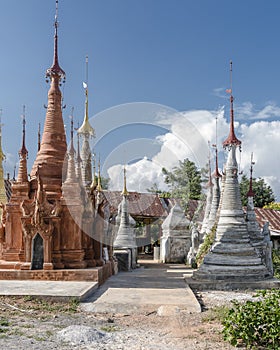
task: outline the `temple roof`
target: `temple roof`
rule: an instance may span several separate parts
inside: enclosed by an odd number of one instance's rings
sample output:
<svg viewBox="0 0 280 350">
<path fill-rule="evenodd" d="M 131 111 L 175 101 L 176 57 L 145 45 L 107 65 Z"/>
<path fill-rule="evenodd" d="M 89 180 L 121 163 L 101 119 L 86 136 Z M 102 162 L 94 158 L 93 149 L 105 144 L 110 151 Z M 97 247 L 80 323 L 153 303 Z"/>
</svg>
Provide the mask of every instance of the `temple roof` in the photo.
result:
<svg viewBox="0 0 280 350">
<path fill-rule="evenodd" d="M 154 194 L 148 193 L 129 192 L 127 196 L 128 206 L 128 210 L 131 216 L 136 217 L 134 216 L 150 218 L 154 218 L 167 217 L 168 213 L 167 209 L 163 205 L 163 204 L 158 196 Z M 119 203 L 122 201 L 122 191 L 103 191 L 106 198 L 109 203 L 111 213 L 117 213 Z"/>
<path fill-rule="evenodd" d="M 272 234 L 275 233 L 280 235 L 280 211 L 278 210 L 271 209 L 257 208 L 255 206 L 254 210 L 255 209 L 256 218 L 258 222 L 261 227 L 268 221 L 269 223 L 269 228 Z"/>
</svg>

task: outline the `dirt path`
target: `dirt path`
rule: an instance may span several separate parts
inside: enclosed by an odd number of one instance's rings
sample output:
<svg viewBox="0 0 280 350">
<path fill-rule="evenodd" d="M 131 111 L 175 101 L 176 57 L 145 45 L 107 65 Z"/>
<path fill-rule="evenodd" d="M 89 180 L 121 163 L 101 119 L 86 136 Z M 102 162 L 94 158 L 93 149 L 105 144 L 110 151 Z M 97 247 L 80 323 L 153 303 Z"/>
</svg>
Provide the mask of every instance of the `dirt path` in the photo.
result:
<svg viewBox="0 0 280 350">
<path fill-rule="evenodd" d="M 65 304 L 34 300 L 26 298 L 0 298 L 0 349 L 15 349 L 19 350 L 40 349 L 98 349 L 102 350 L 129 349 L 146 350 L 195 349 L 200 350 L 204 349 L 216 350 L 235 349 L 223 341 L 221 333 L 221 326 L 217 319 L 217 315 L 212 306 L 228 304 L 231 298 L 244 298 L 249 296 L 245 293 L 213 292 L 206 292 L 199 295 L 205 311 L 199 314 L 190 314 L 181 312 L 176 315 L 166 317 L 158 316 L 155 312 L 135 315 L 113 314 L 98 314 L 82 312 L 75 302 Z"/>
</svg>

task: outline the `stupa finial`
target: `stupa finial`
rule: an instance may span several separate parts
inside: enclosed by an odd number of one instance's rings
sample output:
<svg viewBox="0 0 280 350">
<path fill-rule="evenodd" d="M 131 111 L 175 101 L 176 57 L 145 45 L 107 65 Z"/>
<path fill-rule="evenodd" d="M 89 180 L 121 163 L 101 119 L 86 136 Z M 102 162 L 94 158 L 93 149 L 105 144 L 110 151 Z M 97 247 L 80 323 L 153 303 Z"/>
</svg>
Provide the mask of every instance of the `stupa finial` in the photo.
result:
<svg viewBox="0 0 280 350">
<path fill-rule="evenodd" d="M 86 78 L 84 83 L 83 81 L 83 85 L 85 92 L 85 112 L 83 124 L 81 126 L 78 130 L 78 133 L 83 134 L 94 137 L 94 130 L 90 124 L 89 122 L 88 109 L 88 56 L 86 56 Z"/>
<path fill-rule="evenodd" d="M 70 148 L 69 153 L 71 152 L 73 154 L 75 153 L 73 140 L 74 136 L 74 123 L 73 119 L 74 119 L 73 115 L 74 111 L 74 107 L 71 108 L 70 123 Z"/>
<path fill-rule="evenodd" d="M 210 145 L 210 141 L 208 141 L 208 166 L 209 176 L 208 174 L 209 178 L 207 184 L 208 187 L 212 187 L 213 185 L 212 179 L 211 168 L 211 154 Z"/>
<path fill-rule="evenodd" d="M 2 124 L 2 109 L 0 109 L 0 162 L 2 162 L 5 158 L 5 156 L 2 149 L 2 126 L 5 124 Z"/>
<path fill-rule="evenodd" d="M 233 104 L 234 98 L 232 92 L 232 61 L 230 61 L 230 88 L 225 91 L 230 94 L 230 130 L 229 134 L 227 138 L 223 143 L 224 148 L 229 147 L 230 147 L 233 145 L 239 146 L 241 145 L 241 141 L 236 138 L 234 127 L 234 111 Z"/>
<path fill-rule="evenodd" d="M 213 176 L 217 178 L 222 177 L 222 176 L 219 171 L 218 164 L 218 131 L 217 127 L 218 123 L 218 118 L 216 115 L 216 142 L 213 146 L 215 150 L 215 170 L 213 174 Z"/>
<path fill-rule="evenodd" d="M 254 197 L 255 194 L 254 194 L 252 186 L 253 184 L 253 166 L 255 163 L 253 160 L 253 151 L 251 154 L 250 171 L 250 177 L 249 186 L 249 190 L 247 194 L 247 197 Z"/>
<path fill-rule="evenodd" d="M 41 125 L 39 122 L 38 127 L 38 139 L 37 143 L 38 141 L 37 149 L 38 153 L 40 151 L 41 143 Z"/>
<path fill-rule="evenodd" d="M 26 158 L 28 154 L 28 152 L 26 148 L 25 142 L 26 134 L 26 124 L 25 109 L 25 105 L 23 105 L 22 123 L 22 145 L 20 150 L 19 151 L 19 156 L 23 158 Z"/>
<path fill-rule="evenodd" d="M 102 191 L 101 180 L 100 164 L 100 157 L 99 155 L 98 166 L 98 178 L 97 187 L 97 191 Z"/>
<path fill-rule="evenodd" d="M 127 181 L 126 174 L 126 168 L 124 165 L 123 174 L 124 178 L 123 189 L 122 194 L 123 196 L 127 196 L 128 194 L 127 187 L 127 183 L 126 179 Z"/>
<path fill-rule="evenodd" d="M 92 155 L 93 166 L 92 181 L 90 188 L 93 189 L 95 189 L 97 184 L 96 183 L 96 157 L 94 152 Z"/>
<path fill-rule="evenodd" d="M 46 75 L 47 81 L 50 77 L 51 78 L 54 76 L 58 76 L 60 81 L 62 78 L 64 83 L 65 79 L 66 76 L 65 73 L 61 67 L 60 66 L 58 60 L 58 13 L 58 0 L 56 0 L 56 5 L 55 20 L 54 25 L 55 29 L 54 38 L 54 54 L 53 63 L 51 67 L 46 71 Z"/>
</svg>

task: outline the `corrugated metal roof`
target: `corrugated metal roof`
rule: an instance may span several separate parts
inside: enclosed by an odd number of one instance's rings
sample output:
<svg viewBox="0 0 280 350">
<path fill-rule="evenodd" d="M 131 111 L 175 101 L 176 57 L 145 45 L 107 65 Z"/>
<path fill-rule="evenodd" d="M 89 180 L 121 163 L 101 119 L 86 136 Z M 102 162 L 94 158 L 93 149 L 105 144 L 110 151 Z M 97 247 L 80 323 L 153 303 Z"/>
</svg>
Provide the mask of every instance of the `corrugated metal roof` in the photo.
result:
<svg viewBox="0 0 280 350">
<path fill-rule="evenodd" d="M 272 231 L 280 233 L 280 211 L 271 209 L 255 208 L 255 210 L 256 218 L 260 226 L 263 227 L 264 223 L 268 221 L 269 223 L 269 229 Z"/>
<path fill-rule="evenodd" d="M 127 197 L 128 201 L 128 208 L 130 215 L 134 216 L 138 216 L 150 218 L 156 218 L 165 217 L 169 214 L 166 209 L 161 202 L 161 201 L 157 194 L 147 193 L 129 192 Z M 117 212 L 119 203 L 121 202 L 122 196 L 120 191 L 103 191 L 104 194 L 109 204 L 111 213 Z"/>
</svg>

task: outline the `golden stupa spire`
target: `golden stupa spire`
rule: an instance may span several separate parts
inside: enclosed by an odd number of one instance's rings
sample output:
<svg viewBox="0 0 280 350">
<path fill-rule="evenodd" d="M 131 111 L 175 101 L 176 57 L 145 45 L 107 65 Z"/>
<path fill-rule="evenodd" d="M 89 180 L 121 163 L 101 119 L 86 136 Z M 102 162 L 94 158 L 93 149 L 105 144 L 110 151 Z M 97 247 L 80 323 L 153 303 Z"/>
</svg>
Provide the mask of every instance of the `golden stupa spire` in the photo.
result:
<svg viewBox="0 0 280 350">
<path fill-rule="evenodd" d="M 85 91 L 85 111 L 84 120 L 81 126 L 78 130 L 79 135 L 80 134 L 83 134 L 94 137 L 94 130 L 91 126 L 89 122 L 88 111 L 88 56 L 86 56 L 86 81 L 82 83 Z"/>
<path fill-rule="evenodd" d="M 101 181 L 100 166 L 100 157 L 99 155 L 98 166 L 98 178 L 97 187 L 97 191 L 102 191 Z"/>
<path fill-rule="evenodd" d="M 124 177 L 124 181 L 122 194 L 123 196 L 127 196 L 128 194 L 126 182 L 126 169 L 125 165 L 123 171 Z"/>
</svg>

